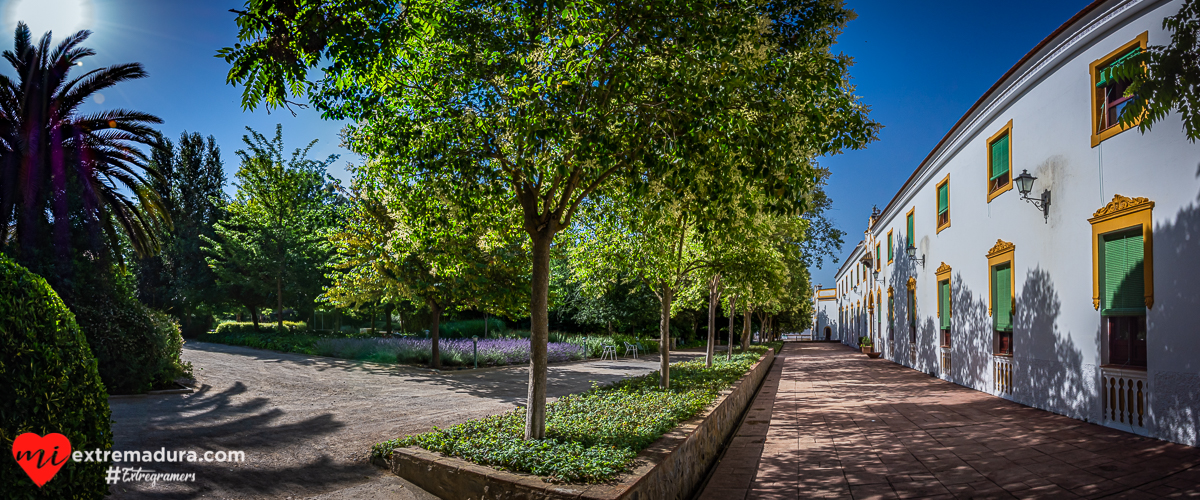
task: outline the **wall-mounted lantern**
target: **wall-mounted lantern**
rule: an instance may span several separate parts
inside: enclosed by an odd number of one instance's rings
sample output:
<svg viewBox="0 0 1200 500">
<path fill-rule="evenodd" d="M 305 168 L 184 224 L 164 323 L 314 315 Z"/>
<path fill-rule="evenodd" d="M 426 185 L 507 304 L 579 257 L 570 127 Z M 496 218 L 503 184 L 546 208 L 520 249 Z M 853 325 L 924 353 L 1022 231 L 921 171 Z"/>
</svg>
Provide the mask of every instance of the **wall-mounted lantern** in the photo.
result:
<svg viewBox="0 0 1200 500">
<path fill-rule="evenodd" d="M 919 258 L 916 257 L 917 250 L 915 246 L 910 245 L 905 249 L 909 260 L 920 264 L 924 269 L 925 265 L 925 256 L 923 255 Z"/>
<path fill-rule="evenodd" d="M 1051 203 L 1051 195 L 1049 190 L 1044 190 L 1041 195 L 1040 199 L 1035 198 L 1031 198 L 1027 195 L 1032 191 L 1034 183 L 1037 178 L 1029 174 L 1024 168 L 1022 173 L 1013 179 L 1023 199 L 1032 203 L 1037 208 L 1043 212 L 1044 218 L 1044 223 L 1048 223 L 1048 210 Z"/>
</svg>

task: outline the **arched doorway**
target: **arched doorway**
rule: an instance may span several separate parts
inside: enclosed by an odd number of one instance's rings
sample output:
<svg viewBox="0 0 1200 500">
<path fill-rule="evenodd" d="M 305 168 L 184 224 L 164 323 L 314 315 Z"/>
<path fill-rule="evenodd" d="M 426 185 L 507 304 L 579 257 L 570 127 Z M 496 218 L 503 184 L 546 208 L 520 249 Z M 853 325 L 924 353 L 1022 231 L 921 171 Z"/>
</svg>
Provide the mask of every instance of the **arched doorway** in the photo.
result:
<svg viewBox="0 0 1200 500">
<path fill-rule="evenodd" d="M 828 341 L 831 340 L 831 328 L 827 325 L 824 329 L 824 340 Z"/>
</svg>

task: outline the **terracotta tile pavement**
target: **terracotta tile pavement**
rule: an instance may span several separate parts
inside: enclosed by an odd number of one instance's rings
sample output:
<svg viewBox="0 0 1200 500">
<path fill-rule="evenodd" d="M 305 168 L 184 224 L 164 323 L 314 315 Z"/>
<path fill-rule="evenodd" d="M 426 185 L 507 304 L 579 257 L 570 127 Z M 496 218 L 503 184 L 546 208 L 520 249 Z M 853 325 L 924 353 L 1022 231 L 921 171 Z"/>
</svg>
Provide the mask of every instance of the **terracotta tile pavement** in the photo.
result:
<svg viewBox="0 0 1200 500">
<path fill-rule="evenodd" d="M 1200 449 L 1142 437 L 1025 406 L 944 381 L 881 359 L 875 361 L 839 343 L 790 343 L 785 346 L 699 499 L 898 498 L 1151 498 L 1200 497 Z"/>
</svg>

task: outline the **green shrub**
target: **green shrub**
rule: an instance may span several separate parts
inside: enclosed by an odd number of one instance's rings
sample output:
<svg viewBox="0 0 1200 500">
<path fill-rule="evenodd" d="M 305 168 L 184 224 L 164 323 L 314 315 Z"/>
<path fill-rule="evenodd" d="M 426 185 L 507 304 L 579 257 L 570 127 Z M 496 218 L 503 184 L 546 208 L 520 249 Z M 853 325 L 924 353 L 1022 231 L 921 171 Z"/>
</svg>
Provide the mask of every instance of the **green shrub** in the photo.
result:
<svg viewBox="0 0 1200 500">
<path fill-rule="evenodd" d="M 487 318 L 486 335 L 485 334 L 485 322 L 483 319 L 452 321 L 440 324 L 439 330 L 440 334 L 440 338 L 470 338 L 474 336 L 481 338 L 489 337 L 498 338 L 507 331 L 507 327 L 504 322 L 497 318 Z"/>
<path fill-rule="evenodd" d="M 754 345 L 748 352 L 736 352 L 730 361 L 719 357 L 711 368 L 706 368 L 702 359 L 671 364 L 671 389 L 658 389 L 659 372 L 592 389 L 582 394 L 565 396 L 547 405 L 546 439 L 523 440 L 525 410 L 520 408 L 502 414 L 469 421 L 446 429 L 438 429 L 377 444 L 372 448 L 372 456 L 387 457 L 395 448 L 414 446 L 506 470 L 531 473 L 560 481 L 593 483 L 607 481 L 630 469 L 637 453 L 682 422 L 691 418 L 715 401 L 719 392 L 740 379 L 768 348 Z"/>
<path fill-rule="evenodd" d="M 260 321 L 257 331 L 252 322 L 227 322 L 219 324 L 215 330 L 215 334 L 222 335 L 276 332 L 278 329 L 278 322 L 272 322 Z M 284 327 L 287 332 L 293 334 L 308 332 L 308 325 L 304 322 L 297 322 L 283 321 Z"/>
<path fill-rule="evenodd" d="M 116 278 L 85 277 L 90 293 L 80 295 L 72 306 L 78 324 L 85 333 L 92 352 L 99 361 L 99 374 L 110 394 L 126 394 L 143 393 L 151 389 L 169 387 L 173 379 L 182 376 L 190 376 L 191 367 L 180 360 L 183 342 L 178 324 L 169 316 L 145 306 L 134 297 L 133 293 Z"/>
<path fill-rule="evenodd" d="M 45 281 L 0 255 L 0 447 L 8 453 L 16 436 L 28 432 L 44 435 L 58 432 L 66 436 L 74 449 L 110 449 L 112 445 L 110 414 L 106 392 L 86 338 L 76 323 L 72 314 Z M 38 488 L 14 460 L 0 460 L 0 480 L 5 498 L 100 498 L 108 493 L 105 477 L 106 462 L 68 462 L 44 487 Z"/>
</svg>

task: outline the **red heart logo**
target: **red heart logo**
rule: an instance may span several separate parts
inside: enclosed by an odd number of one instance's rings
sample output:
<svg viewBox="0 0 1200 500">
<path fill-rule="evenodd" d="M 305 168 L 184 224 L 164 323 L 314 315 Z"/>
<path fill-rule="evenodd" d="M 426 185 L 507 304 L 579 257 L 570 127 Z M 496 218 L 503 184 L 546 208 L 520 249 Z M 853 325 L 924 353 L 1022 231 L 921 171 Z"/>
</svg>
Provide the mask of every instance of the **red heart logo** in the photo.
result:
<svg viewBox="0 0 1200 500">
<path fill-rule="evenodd" d="M 34 433 L 25 433 L 20 435 L 14 440 L 13 449 L 14 458 L 34 483 L 41 487 L 55 476 L 60 469 L 68 460 L 71 454 L 71 445 L 66 436 L 58 433 L 49 434 L 43 437 Z"/>
</svg>

